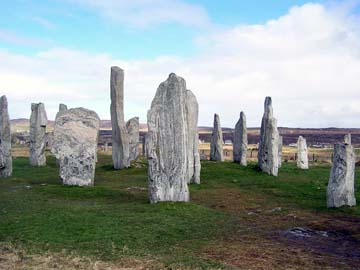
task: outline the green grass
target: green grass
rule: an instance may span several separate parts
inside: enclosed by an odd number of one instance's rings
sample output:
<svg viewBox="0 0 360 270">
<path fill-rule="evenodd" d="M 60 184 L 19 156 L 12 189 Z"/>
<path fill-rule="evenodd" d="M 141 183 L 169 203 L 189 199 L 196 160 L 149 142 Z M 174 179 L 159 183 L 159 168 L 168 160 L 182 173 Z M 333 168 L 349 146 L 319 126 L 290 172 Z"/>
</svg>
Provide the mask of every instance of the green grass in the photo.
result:
<svg viewBox="0 0 360 270">
<path fill-rule="evenodd" d="M 118 171 L 112 169 L 110 156 L 99 155 L 94 187 L 74 187 L 62 186 L 58 178 L 58 170 L 53 157 L 48 157 L 48 166 L 40 168 L 29 167 L 27 158 L 15 158 L 14 163 L 14 177 L 0 180 L 0 242 L 16 244 L 34 252 L 40 252 L 47 250 L 56 252 L 64 250 L 81 255 L 93 256 L 105 260 L 115 260 L 122 256 L 133 256 L 143 258 L 154 257 L 166 265 L 184 266 L 204 268 L 222 267 L 221 263 L 198 255 L 198 251 L 224 236 L 234 233 L 235 223 L 239 221 L 234 215 L 226 211 L 216 210 L 206 204 L 186 203 L 169 203 L 149 204 L 147 199 L 146 166 L 145 162 L 139 162 L 140 168 L 134 168 Z M 317 166 L 307 171 L 297 169 L 294 164 L 284 164 L 278 178 L 258 172 L 254 163 L 245 168 L 230 162 L 219 163 L 202 162 L 202 185 L 190 185 L 191 195 L 196 200 L 197 195 L 208 193 L 226 188 L 237 190 L 265 198 L 270 201 L 291 207 L 312 211 L 329 212 L 340 212 L 353 215 L 360 215 L 360 207 L 338 209 L 330 211 L 326 209 L 326 187 L 330 170 L 329 166 Z M 356 194 L 359 199 L 359 170 L 357 169 Z M 209 195 L 208 202 L 213 199 Z"/>
</svg>

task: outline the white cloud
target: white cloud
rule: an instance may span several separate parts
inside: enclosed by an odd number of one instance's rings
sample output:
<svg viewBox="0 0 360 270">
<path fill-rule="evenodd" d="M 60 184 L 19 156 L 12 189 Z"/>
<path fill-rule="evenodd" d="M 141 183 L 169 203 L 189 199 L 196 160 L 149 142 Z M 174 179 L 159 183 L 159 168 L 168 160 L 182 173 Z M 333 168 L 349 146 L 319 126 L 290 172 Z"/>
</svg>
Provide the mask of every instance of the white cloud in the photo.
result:
<svg viewBox="0 0 360 270">
<path fill-rule="evenodd" d="M 53 30 L 56 29 L 57 26 L 55 24 L 44 18 L 36 16 L 37 17 L 32 17 L 31 20 L 35 22 L 45 28 L 49 30 Z"/>
<path fill-rule="evenodd" d="M 146 113 L 159 83 L 165 80 L 170 72 L 175 72 L 186 79 L 188 86 L 197 96 L 200 106 L 200 125 L 212 125 L 213 112 L 219 113 L 223 126 L 233 126 L 242 110 L 246 112 L 249 126 L 260 126 L 264 98 L 268 95 L 273 97 L 274 112 L 280 126 L 319 127 L 337 126 L 342 127 L 360 127 L 360 121 L 360 33 L 356 18 L 345 9 L 331 9 L 318 4 L 309 4 L 299 7 L 294 7 L 284 16 L 261 25 L 240 25 L 202 38 L 202 54 L 189 58 L 162 56 L 152 60 L 136 61 L 123 61 L 106 54 L 93 54 L 61 48 L 49 50 L 29 58 L 0 50 L 0 77 L 1 87 L 9 97 L 9 106 L 13 117 L 28 116 L 30 101 L 43 101 L 53 118 L 59 102 L 69 103 L 70 107 L 81 106 L 95 109 L 103 119 L 109 119 L 109 73 L 111 65 L 118 65 L 125 69 L 125 109 L 127 118 L 136 115 L 140 116 L 142 122 L 146 122 Z"/>
<path fill-rule="evenodd" d="M 206 11 L 201 6 L 187 3 L 180 0 L 134 0 L 130 1 L 122 0 L 69 0 L 73 2 L 89 8 L 99 13 L 104 17 L 119 22 L 128 24 L 135 27 L 146 27 L 163 23 L 178 23 L 187 26 L 203 27 L 209 25 L 210 21 Z"/>
<path fill-rule="evenodd" d="M 51 41 L 43 39 L 32 38 L 15 33 L 15 32 L 0 28 L 0 41 L 6 43 L 12 44 L 14 45 L 33 46 L 38 47 L 44 45 L 49 45 Z"/>
</svg>

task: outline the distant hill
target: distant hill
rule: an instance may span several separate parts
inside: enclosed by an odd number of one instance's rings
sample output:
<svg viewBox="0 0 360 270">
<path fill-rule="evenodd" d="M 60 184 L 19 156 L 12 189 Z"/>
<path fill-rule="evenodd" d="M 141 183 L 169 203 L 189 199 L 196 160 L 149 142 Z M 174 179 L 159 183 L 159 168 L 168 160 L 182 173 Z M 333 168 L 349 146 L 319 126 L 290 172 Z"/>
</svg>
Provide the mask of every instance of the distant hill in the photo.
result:
<svg viewBox="0 0 360 270">
<path fill-rule="evenodd" d="M 352 133 L 352 140 L 353 144 L 360 145 L 360 128 L 354 128 L 301 128 L 279 127 L 280 133 L 283 137 L 284 146 L 291 143 L 295 143 L 300 135 L 304 136 L 307 140 L 308 144 L 314 145 L 321 144 L 332 144 L 343 140 L 343 136 L 348 133 Z M 23 132 L 29 130 L 29 119 L 20 118 L 11 120 L 11 127 L 13 132 Z M 256 144 L 259 140 L 260 127 L 250 127 L 248 130 L 248 139 L 250 144 Z M 200 126 L 198 127 L 200 140 L 208 142 L 210 141 L 212 131 L 212 127 Z M 223 130 L 223 139 L 233 141 L 233 129 L 224 127 Z M 107 131 L 111 130 L 111 120 L 101 120 L 101 129 L 105 131 L 110 136 L 112 134 Z M 141 122 L 140 129 L 141 134 L 147 132 L 147 125 Z M 47 131 L 53 131 L 54 121 L 48 121 Z"/>
</svg>

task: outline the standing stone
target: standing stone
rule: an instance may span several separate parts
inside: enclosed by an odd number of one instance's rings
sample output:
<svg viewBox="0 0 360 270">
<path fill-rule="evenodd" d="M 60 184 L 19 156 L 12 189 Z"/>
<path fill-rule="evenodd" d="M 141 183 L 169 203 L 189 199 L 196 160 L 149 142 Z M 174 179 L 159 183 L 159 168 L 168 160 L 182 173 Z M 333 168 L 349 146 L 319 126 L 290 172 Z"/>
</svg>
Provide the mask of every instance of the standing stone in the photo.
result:
<svg viewBox="0 0 360 270">
<path fill-rule="evenodd" d="M 127 133 L 128 137 L 129 149 L 129 162 L 133 161 L 138 159 L 139 153 L 138 147 L 139 141 L 139 119 L 138 117 L 134 117 L 127 121 L 126 126 Z"/>
<path fill-rule="evenodd" d="M 213 131 L 211 139 L 210 150 L 210 160 L 213 161 L 224 161 L 223 150 L 223 138 L 222 131 L 218 114 L 214 114 L 214 120 Z"/>
<path fill-rule="evenodd" d="M 244 166 L 247 166 L 247 143 L 248 145 L 247 134 L 246 117 L 244 113 L 245 112 L 240 112 L 240 117 L 237 123 L 236 124 L 234 132 L 233 153 L 233 161 L 239 163 Z"/>
<path fill-rule="evenodd" d="M 142 157 L 146 157 L 147 156 L 146 145 L 146 138 L 147 134 L 145 134 L 144 136 L 143 134 L 142 141 Z"/>
<path fill-rule="evenodd" d="M 259 152 L 258 157 L 258 163 L 261 170 L 262 171 L 272 175 L 276 176 L 278 175 L 279 161 L 279 149 L 278 151 L 279 143 L 279 133 L 277 127 L 277 120 L 273 117 L 273 113 L 272 102 L 271 97 L 266 97 L 264 105 L 264 114 L 262 120 L 261 128 L 260 133 Z"/>
<path fill-rule="evenodd" d="M 200 174 L 201 168 L 199 148 L 198 121 L 199 108 L 197 100 L 194 94 L 190 90 L 186 90 L 186 108 L 188 120 L 187 122 L 188 124 L 187 131 L 188 129 L 188 151 L 187 155 L 188 161 L 188 169 L 187 167 L 188 175 L 188 183 L 193 183 L 200 184 Z"/>
<path fill-rule="evenodd" d="M 32 103 L 31 106 L 32 113 L 30 119 L 30 151 L 29 155 L 30 165 L 35 166 L 42 166 L 46 165 L 45 146 L 46 148 L 46 139 L 45 137 L 46 133 L 47 117 L 44 105 L 43 103 Z"/>
<path fill-rule="evenodd" d="M 8 104 L 7 99 L 5 95 L 0 97 L 0 178 L 8 177 L 12 175 L 12 164 L 11 143 L 11 137 L 10 120 L 8 112 Z"/>
<path fill-rule="evenodd" d="M 327 189 L 327 208 L 336 207 L 340 207 L 345 205 L 350 206 L 356 206 L 356 201 L 354 191 L 355 164 L 355 155 L 353 146 L 351 144 L 343 143 L 338 143 L 334 145 L 334 152 L 333 163 Z"/>
<path fill-rule="evenodd" d="M 349 133 L 348 135 L 347 133 L 344 137 L 344 143 L 346 144 L 350 144 L 351 146 L 351 134 Z"/>
<path fill-rule="evenodd" d="M 279 154 L 278 156 L 279 166 L 277 167 L 281 168 L 282 164 L 282 157 L 283 141 L 283 136 L 280 136 L 279 134 L 279 143 L 278 148 Z"/>
<path fill-rule="evenodd" d="M 301 136 L 299 136 L 297 143 L 297 167 L 301 169 L 308 169 L 308 151 L 307 146 L 306 139 Z"/>
<path fill-rule="evenodd" d="M 54 143 L 52 149 L 52 151 L 60 162 L 60 177 L 64 185 L 92 186 L 94 183 L 95 166 L 97 157 L 97 151 L 98 133 L 100 126 L 100 120 L 97 114 L 93 111 L 82 108 L 74 108 L 62 112 L 56 119 L 54 131 Z"/>
<path fill-rule="evenodd" d="M 189 135 L 189 126 L 193 126 L 195 121 L 197 108 L 193 108 L 194 102 L 193 98 L 186 88 L 186 83 L 184 79 L 173 73 L 171 73 L 166 81 L 160 84 L 151 105 L 151 109 L 148 112 L 148 131 L 146 139 L 146 147 L 148 158 L 148 174 L 149 196 L 151 204 L 161 201 L 189 201 L 189 193 L 188 186 L 189 178 L 194 175 L 197 169 L 196 162 L 192 162 L 194 169 L 188 161 L 189 155 L 193 156 L 195 150 L 190 151 L 190 148 L 195 149 L 194 145 L 190 146 L 189 140 L 196 135 Z M 195 161 L 195 157 L 191 157 Z"/>
<path fill-rule="evenodd" d="M 121 169 L 130 167 L 129 154 L 129 143 L 126 126 L 124 118 L 124 71 L 118 67 L 111 67 L 111 111 L 112 133 L 112 154 L 113 164 L 115 169 Z"/>
<path fill-rule="evenodd" d="M 56 121 L 56 120 L 60 114 L 68 109 L 67 106 L 67 105 L 60 103 L 59 106 L 59 108 L 58 112 L 55 117 L 55 123 Z M 60 166 L 60 162 L 57 158 L 56 161 L 57 166 Z M 52 133 L 52 137 L 54 136 Z M 52 139 L 53 141 L 53 138 Z M 52 149 L 52 146 L 51 147 Z"/>
</svg>

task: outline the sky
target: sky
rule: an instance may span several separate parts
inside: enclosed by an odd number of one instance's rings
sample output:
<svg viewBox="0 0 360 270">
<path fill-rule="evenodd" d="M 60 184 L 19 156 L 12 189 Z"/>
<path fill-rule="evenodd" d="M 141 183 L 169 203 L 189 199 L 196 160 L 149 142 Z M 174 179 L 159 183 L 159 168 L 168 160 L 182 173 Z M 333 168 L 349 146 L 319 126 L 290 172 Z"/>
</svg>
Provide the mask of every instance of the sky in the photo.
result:
<svg viewBox="0 0 360 270">
<path fill-rule="evenodd" d="M 187 80 L 187 88 L 192 90 L 198 99 L 200 109 L 199 126 L 212 126 L 214 113 L 219 113 L 222 127 L 233 127 L 239 118 L 240 111 L 245 111 L 248 127 L 260 126 L 265 96 L 272 96 L 274 111 L 279 126 L 298 127 L 360 127 L 360 0 L 328 1 L 309 1 L 285 0 L 278 1 L 198 0 L 101 0 L 13 0 L 0 3 L 0 93 L 8 97 L 10 118 L 30 118 L 30 102 L 44 102 L 49 119 L 54 119 L 59 103 L 64 103 L 71 107 L 83 107 L 97 111 L 101 119 L 110 119 L 110 67 L 116 65 L 125 70 L 125 118 L 139 116 L 142 123 L 146 123 L 146 115 L 158 86 L 173 72 Z"/>
</svg>

